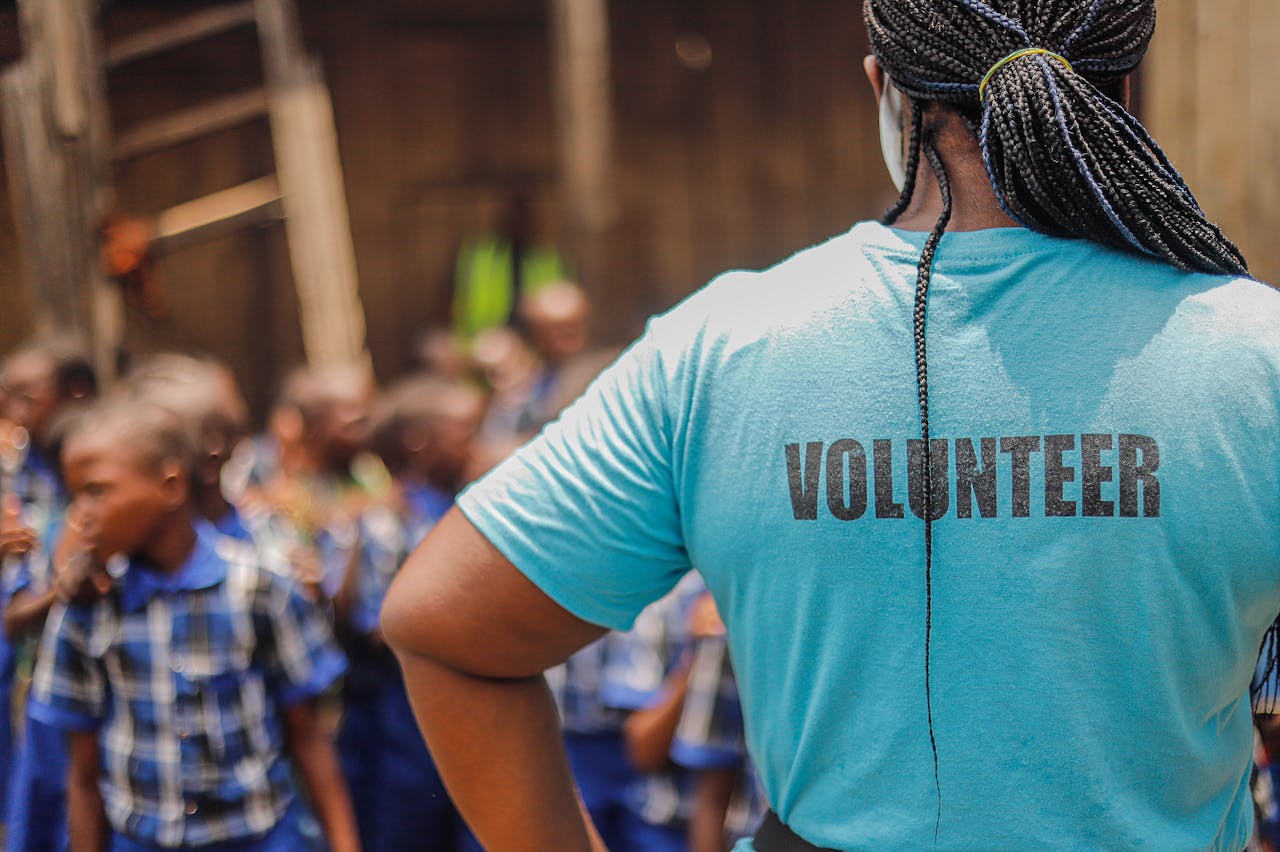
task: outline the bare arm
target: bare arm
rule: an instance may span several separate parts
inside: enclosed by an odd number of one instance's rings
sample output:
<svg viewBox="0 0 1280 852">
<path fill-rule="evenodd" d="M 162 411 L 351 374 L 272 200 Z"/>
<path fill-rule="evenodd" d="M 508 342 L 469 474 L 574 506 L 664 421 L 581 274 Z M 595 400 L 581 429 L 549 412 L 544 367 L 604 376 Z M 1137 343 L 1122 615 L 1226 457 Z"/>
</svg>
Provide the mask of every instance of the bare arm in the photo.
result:
<svg viewBox="0 0 1280 852">
<path fill-rule="evenodd" d="M 38 595 L 26 588 L 13 595 L 5 609 L 3 617 L 3 627 L 5 636 L 11 643 L 28 632 L 38 629 L 43 623 L 53 605 L 57 600 L 56 592 L 52 589 Z"/>
<path fill-rule="evenodd" d="M 71 848 L 75 852 L 105 852 L 107 835 L 105 812 L 98 783 L 99 779 L 99 765 L 97 732 L 71 732 L 68 739 L 70 763 L 67 798 Z"/>
<path fill-rule="evenodd" d="M 737 769 L 699 770 L 695 775 L 694 802 L 689 825 L 690 852 L 724 852 L 726 847 L 725 836 L 725 821 L 739 774 Z"/>
<path fill-rule="evenodd" d="M 603 848 L 584 814 L 573 787 L 554 705 L 540 673 L 606 632 L 571 615 L 535 587 L 455 508 L 448 513 L 410 558 L 393 584 L 382 614 L 383 632 L 400 659 L 414 711 L 452 798 L 485 848 L 508 850 L 586 850 Z"/>
<path fill-rule="evenodd" d="M 317 722 L 314 701 L 303 701 L 284 710 L 285 729 L 288 748 L 313 804 L 332 852 L 355 852 L 360 849 L 355 818 L 349 795 L 332 742 Z"/>
<path fill-rule="evenodd" d="M 628 718 L 624 727 L 624 736 L 628 758 L 637 769 L 646 772 L 659 771 L 667 765 L 672 742 L 679 722 L 689 684 L 690 667 L 686 664 L 680 666 L 669 676 L 664 684 L 659 697 L 652 705 L 633 712 Z"/>
</svg>

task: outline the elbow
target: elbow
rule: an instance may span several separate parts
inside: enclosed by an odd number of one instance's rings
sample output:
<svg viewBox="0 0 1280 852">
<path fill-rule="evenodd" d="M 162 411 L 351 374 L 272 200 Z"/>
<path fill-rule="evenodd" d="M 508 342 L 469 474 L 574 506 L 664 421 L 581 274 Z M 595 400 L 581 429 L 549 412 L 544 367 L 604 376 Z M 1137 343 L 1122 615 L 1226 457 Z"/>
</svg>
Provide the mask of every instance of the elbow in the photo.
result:
<svg viewBox="0 0 1280 852">
<path fill-rule="evenodd" d="M 393 583 L 382 605 L 379 618 L 379 624 L 383 639 L 398 656 L 409 654 L 425 656 L 429 645 L 425 629 L 431 620 L 413 600 L 413 595 L 405 589 L 405 584 L 398 581 Z"/>
</svg>

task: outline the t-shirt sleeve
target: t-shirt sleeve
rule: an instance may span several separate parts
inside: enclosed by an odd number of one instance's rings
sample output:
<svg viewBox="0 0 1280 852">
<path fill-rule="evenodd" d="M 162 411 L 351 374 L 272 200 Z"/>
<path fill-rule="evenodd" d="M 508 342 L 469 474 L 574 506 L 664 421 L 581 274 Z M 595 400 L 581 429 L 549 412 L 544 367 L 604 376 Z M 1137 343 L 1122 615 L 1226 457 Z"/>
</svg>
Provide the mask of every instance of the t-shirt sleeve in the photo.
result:
<svg viewBox="0 0 1280 852">
<path fill-rule="evenodd" d="M 674 481 L 671 419 L 667 405 L 666 362 L 651 321 L 648 331 L 593 383 L 587 392 L 534 440 L 461 495 L 458 504 L 462 512 L 497 549 L 546 594 L 571 613 L 587 621 L 619 630 L 628 630 L 640 610 L 669 591 L 690 566 L 682 535 Z"/>
<path fill-rule="evenodd" d="M 40 653 L 32 684 L 30 713 L 33 718 L 55 728 L 72 731 L 92 731 L 98 729 L 106 715 L 107 689 L 103 670 L 99 662 L 90 652 L 88 635 L 92 622 L 90 611 L 79 608 L 71 609 L 59 603 L 51 611 L 42 637 Z"/>
<path fill-rule="evenodd" d="M 259 600 L 259 636 L 268 686 L 281 707 L 288 707 L 318 696 L 335 683 L 347 670 L 347 660 L 335 643 L 328 621 L 319 607 L 304 598 L 290 582 L 266 574 L 268 587 Z"/>
</svg>

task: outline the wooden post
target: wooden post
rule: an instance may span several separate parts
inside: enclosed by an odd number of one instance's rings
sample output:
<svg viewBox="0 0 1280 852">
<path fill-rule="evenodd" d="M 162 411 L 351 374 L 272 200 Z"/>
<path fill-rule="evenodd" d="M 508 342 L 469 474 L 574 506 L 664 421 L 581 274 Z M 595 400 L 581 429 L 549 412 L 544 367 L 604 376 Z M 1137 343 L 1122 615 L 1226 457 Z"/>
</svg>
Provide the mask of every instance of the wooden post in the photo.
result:
<svg viewBox="0 0 1280 852">
<path fill-rule="evenodd" d="M 304 345 L 309 363 L 320 365 L 367 363 L 365 318 L 359 294 L 356 263 L 330 97 L 317 62 L 306 55 L 300 42 L 300 30 L 292 0 L 255 0 L 262 46 L 277 171 L 284 209 L 286 230 L 299 301 Z"/>
<path fill-rule="evenodd" d="M 1250 119 L 1250 128 L 1244 153 L 1252 193 L 1248 210 L 1252 230 L 1246 252 L 1255 275 L 1274 284 L 1280 282 L 1280 241 L 1275 237 L 1280 231 L 1280 158 L 1277 154 L 1277 141 L 1280 137 L 1280 104 L 1276 89 L 1280 76 L 1280 60 L 1275 45 L 1280 36 L 1280 5 L 1273 0 L 1250 0 L 1245 54 L 1248 58 L 1249 100 L 1242 107 Z"/>
<path fill-rule="evenodd" d="M 1271 46 L 1280 38 L 1280 8 L 1274 0 L 1184 0 L 1163 4 L 1147 70 L 1143 76 L 1145 121 L 1182 173 L 1207 213 L 1242 249 L 1255 276 L 1273 282 L 1280 280 L 1280 246 L 1275 236 L 1280 230 L 1280 160 L 1274 153 L 1280 126 L 1280 102 L 1274 92 L 1280 76 L 1280 58 Z"/>
<path fill-rule="evenodd" d="M 0 78 L 0 113 L 19 248 L 35 314 L 35 332 L 42 334 L 82 328 L 84 309 L 81 292 L 74 286 L 75 251 L 70 218 L 65 213 L 65 199 L 69 196 L 65 165 L 46 120 L 44 91 L 38 65 L 29 56 L 7 69 Z"/>
<path fill-rule="evenodd" d="M 91 0 L 21 0 L 19 7 L 27 57 L 3 77 L 5 143 L 12 156 L 15 211 L 22 230 L 26 268 L 34 291 L 38 330 L 72 330 L 88 336 L 101 379 L 111 383 L 123 334 L 123 307 L 119 290 L 102 276 L 99 255 L 99 229 L 111 202 L 104 78 L 94 20 L 97 5 Z"/>
<path fill-rule="evenodd" d="M 603 286 L 603 237 L 617 214 L 612 191 L 612 125 L 609 63 L 610 59 L 607 0 L 549 0 L 553 81 L 561 183 L 572 252 L 584 288 L 591 292 Z"/>
</svg>

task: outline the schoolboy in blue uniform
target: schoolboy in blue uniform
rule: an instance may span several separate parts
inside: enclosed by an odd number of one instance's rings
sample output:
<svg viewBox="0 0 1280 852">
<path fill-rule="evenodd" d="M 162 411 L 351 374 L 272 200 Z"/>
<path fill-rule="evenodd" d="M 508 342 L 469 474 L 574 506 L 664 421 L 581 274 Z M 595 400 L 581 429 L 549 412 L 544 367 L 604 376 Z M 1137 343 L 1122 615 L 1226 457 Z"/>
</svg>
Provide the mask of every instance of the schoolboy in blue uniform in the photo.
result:
<svg viewBox="0 0 1280 852">
<path fill-rule="evenodd" d="M 6 415 L 17 430 L 12 435 L 20 441 L 12 470 L 6 470 L 0 485 L 3 541 L 0 545 L 0 610 L 6 618 L 0 646 L 12 644 L 8 666 L 0 659 L 0 689 L 7 700 L 19 668 L 29 666 L 34 649 L 22 639 L 36 637 L 53 600 L 46 583 L 54 539 L 66 504 L 65 490 L 55 465 L 58 425 L 72 407 L 89 399 L 97 391 L 94 373 L 86 358 L 67 340 L 51 339 L 32 342 L 11 355 L 5 365 Z M 66 847 L 65 795 L 66 755 L 62 735 L 27 716 L 24 720 L 22 738 L 9 754 L 0 753 L 0 770 L 12 784 L 1 802 L 7 823 L 6 848 L 18 852 Z M 6 731 L 10 715 L 7 701 L 2 701 Z M 6 656 L 5 647 L 0 647 L 0 657 Z"/>
<path fill-rule="evenodd" d="M 114 400 L 92 411 L 71 430 L 62 458 L 74 499 L 71 511 L 89 549 L 79 557 L 87 572 L 102 573 L 104 554 L 128 554 L 128 568 L 103 597 L 90 604 L 55 607 L 47 627 L 32 693 L 32 716 L 69 732 L 71 768 L 68 799 L 73 845 L 78 849 L 105 849 L 109 823 L 112 850 L 218 847 L 271 851 L 303 848 L 291 762 L 303 781 L 334 851 L 359 849 L 349 802 L 332 745 L 317 724 L 312 700 L 342 675 L 346 665 L 323 618 L 287 582 L 263 568 L 252 548 L 223 537 L 193 514 L 188 483 L 195 456 L 188 427 L 173 413 L 137 400 Z"/>
<path fill-rule="evenodd" d="M 66 797 L 68 762 L 65 739 L 61 731 L 32 716 L 28 703 L 22 731 L 21 746 L 14 755 L 12 783 L 7 804 L 9 823 L 5 841 L 8 852 L 66 849 L 68 844 Z M 55 601 L 52 571 L 54 543 L 60 536 L 61 517 L 43 525 L 36 544 L 25 556 L 8 566 L 4 583 L 4 634 L 18 650 L 18 657 L 27 673 L 37 657 L 36 644 L 48 613 Z"/>
<path fill-rule="evenodd" d="M 238 446 L 249 433 L 247 407 L 234 376 L 225 365 L 212 360 L 176 353 L 162 353 L 149 358 L 128 373 L 127 390 L 134 397 L 154 402 L 176 413 L 191 425 L 199 456 L 192 476 L 192 498 L 196 511 L 222 534 L 247 542 L 254 539 L 254 534 L 242 512 L 227 495 L 222 483 L 223 471 Z"/>
<path fill-rule="evenodd" d="M 353 797 L 362 843 L 368 852 L 400 852 L 404 850 L 451 852 L 469 839 L 439 777 L 414 720 L 398 665 L 380 635 L 379 611 L 393 577 L 408 554 L 450 508 L 462 479 L 483 414 L 483 399 L 478 393 L 441 379 L 409 379 L 387 391 L 374 417 L 372 446 L 392 474 L 394 484 L 389 498 L 366 509 L 358 518 L 355 550 L 329 549 L 324 561 L 341 563 L 341 569 L 326 568 L 326 573 L 344 577 L 333 603 L 353 666 L 343 690 L 344 716 L 338 742 L 343 766 Z"/>
</svg>

